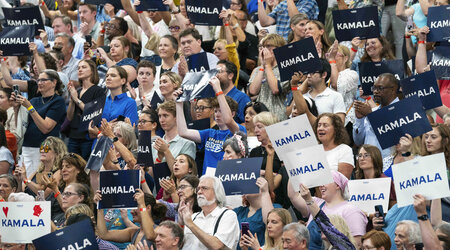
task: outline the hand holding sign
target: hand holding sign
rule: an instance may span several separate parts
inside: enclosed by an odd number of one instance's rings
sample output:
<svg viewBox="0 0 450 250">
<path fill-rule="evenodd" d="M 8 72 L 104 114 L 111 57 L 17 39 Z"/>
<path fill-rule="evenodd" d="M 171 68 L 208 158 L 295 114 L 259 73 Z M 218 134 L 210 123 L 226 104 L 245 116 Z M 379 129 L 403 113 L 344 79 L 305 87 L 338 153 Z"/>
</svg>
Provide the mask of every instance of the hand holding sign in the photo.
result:
<svg viewBox="0 0 450 250">
<path fill-rule="evenodd" d="M 256 184 L 259 188 L 260 189 L 260 193 L 268 193 L 269 191 L 268 183 L 266 179 L 262 177 L 259 177 L 256 182 Z"/>
<path fill-rule="evenodd" d="M 417 36 L 419 39 L 419 41 L 426 41 L 427 39 L 427 35 L 430 31 L 429 27 L 427 26 L 425 26 L 421 28 L 418 31 Z"/>
<path fill-rule="evenodd" d="M 406 136 L 402 136 L 399 141 L 399 146 L 398 151 L 402 153 L 410 152 L 411 147 L 413 142 L 413 139 L 411 135 L 407 134 L 404 135 Z"/>
<path fill-rule="evenodd" d="M 305 185 L 301 183 L 300 186 L 300 194 L 305 201 L 305 202 L 309 203 L 307 202 L 311 202 L 313 201 L 312 198 L 310 191 Z"/>
<path fill-rule="evenodd" d="M 143 208 L 147 207 L 145 203 L 144 192 L 140 189 L 136 189 L 136 191 L 134 195 L 134 199 L 135 199 L 137 203 L 139 208 Z"/>
<path fill-rule="evenodd" d="M 412 197 L 414 198 L 414 201 L 413 205 L 417 215 L 419 216 L 423 215 L 427 215 L 426 205 L 426 201 L 425 197 L 420 194 L 416 194 Z"/>
<path fill-rule="evenodd" d="M 303 83 L 307 78 L 307 75 L 304 75 L 300 70 L 299 72 L 295 72 L 292 76 L 291 80 L 290 81 L 291 86 L 298 85 L 299 82 Z"/>
</svg>

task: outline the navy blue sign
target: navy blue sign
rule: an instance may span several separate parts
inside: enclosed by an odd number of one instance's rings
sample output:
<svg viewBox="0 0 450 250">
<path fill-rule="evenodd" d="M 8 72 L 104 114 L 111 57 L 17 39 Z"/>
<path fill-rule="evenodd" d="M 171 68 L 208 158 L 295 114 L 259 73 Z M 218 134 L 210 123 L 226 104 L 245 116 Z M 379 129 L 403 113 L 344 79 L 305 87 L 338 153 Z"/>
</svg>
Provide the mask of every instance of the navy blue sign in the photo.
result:
<svg viewBox="0 0 450 250">
<path fill-rule="evenodd" d="M 121 3 L 121 0 L 84 0 L 84 3 L 87 4 L 100 5 L 104 5 L 108 3 L 112 5 L 117 9 L 120 10 L 120 9 L 124 9 Z"/>
<path fill-rule="evenodd" d="M 155 91 L 150 102 L 151 107 L 154 111 L 155 109 L 156 111 L 158 104 L 163 103 L 163 101 L 160 97 L 156 92 L 157 91 Z"/>
<path fill-rule="evenodd" d="M 209 70 L 209 65 L 206 52 L 202 52 L 200 53 L 191 55 L 191 56 L 186 57 L 187 65 L 188 63 L 188 68 L 190 72 L 197 72 Z"/>
<path fill-rule="evenodd" d="M 168 166 L 167 162 L 161 162 L 163 163 L 155 164 L 155 166 L 153 168 L 154 179 L 155 183 L 156 190 L 158 191 L 161 189 L 160 182 L 163 179 L 170 179 L 171 173 L 171 172 Z"/>
<path fill-rule="evenodd" d="M 418 96 L 423 104 L 424 109 L 430 109 L 442 106 L 442 102 L 435 74 L 433 70 L 421 74 L 415 75 L 411 77 L 401 80 L 400 83 L 404 97 L 408 98 L 412 96 Z"/>
<path fill-rule="evenodd" d="M 292 76 L 296 72 L 300 71 L 304 74 L 314 72 L 321 69 L 321 65 L 315 44 L 314 43 L 313 38 L 310 37 L 275 49 L 273 51 L 277 61 L 280 74 L 281 81 L 286 81 L 290 80 Z"/>
<path fill-rule="evenodd" d="M 154 165 L 152 153 L 151 131 L 140 130 L 139 132 L 138 130 L 138 147 L 137 164 L 144 166 L 152 166 Z"/>
<path fill-rule="evenodd" d="M 215 93 L 212 87 L 209 83 L 210 79 L 218 73 L 218 69 L 207 70 L 209 71 L 199 72 L 188 72 L 184 78 L 181 86 L 183 90 L 182 94 L 177 100 L 177 102 L 192 101 L 190 100 L 206 98 L 215 96 Z"/>
<path fill-rule="evenodd" d="M 373 95 L 371 88 L 376 81 L 379 75 L 385 73 L 392 73 L 399 80 L 404 79 L 404 65 L 402 60 L 388 60 L 390 61 L 372 62 L 362 62 L 358 63 L 359 70 L 359 74 L 360 82 L 365 96 L 366 95 Z"/>
<path fill-rule="evenodd" d="M 187 14 L 189 19 L 192 23 L 196 25 L 217 26 L 221 26 L 224 24 L 220 18 L 219 20 L 219 15 L 222 9 L 223 4 L 222 1 L 200 0 L 186 0 L 185 2 Z"/>
<path fill-rule="evenodd" d="M 136 6 L 136 11 L 168 11 L 169 9 L 167 5 L 164 5 L 162 0 L 142 0 L 140 3 L 140 5 Z"/>
<path fill-rule="evenodd" d="M 432 53 L 431 67 L 435 72 L 437 79 L 441 80 L 442 79 L 449 79 L 450 77 L 450 46 L 437 46 L 433 52 Z"/>
<path fill-rule="evenodd" d="M 371 113 L 367 116 L 371 124 L 373 130 L 382 148 L 385 149 L 399 143 L 399 139 L 406 134 L 409 134 L 413 137 L 419 136 L 431 130 L 432 130 L 431 126 L 423 108 L 420 99 L 416 96 L 412 96 Z"/>
<path fill-rule="evenodd" d="M 450 5 L 443 6 L 428 7 L 427 24 L 428 28 L 429 26 L 430 31 L 427 36 L 427 41 L 446 41 L 450 40 Z"/>
<path fill-rule="evenodd" d="M 92 151 L 90 156 L 86 165 L 86 168 L 98 172 L 103 164 L 103 162 L 109 151 L 109 150 L 113 144 L 113 142 L 110 138 L 103 136 L 98 139 L 96 144 L 93 150 Z"/>
<path fill-rule="evenodd" d="M 33 243 L 36 249 L 36 250 L 59 249 L 74 249 L 93 250 L 97 250 L 99 249 L 94 232 L 92 228 L 91 222 L 87 219 L 63 228 L 54 232 L 33 240 Z"/>
<path fill-rule="evenodd" d="M 98 209 L 119 208 L 137 208 L 137 203 L 134 198 L 134 194 L 136 193 L 136 189 L 140 189 L 140 170 L 116 170 L 114 171 L 101 171 L 99 181 L 99 188 L 101 192 L 102 199 L 98 204 Z"/>
<path fill-rule="evenodd" d="M 3 52 L 3 56 L 18 56 L 31 55 L 31 51 L 29 49 L 29 43 L 33 41 L 34 32 L 35 32 L 34 26 L 29 26 L 25 26 L 11 27 L 6 27 L 1 31 L 0 36 L 0 48 Z"/>
<path fill-rule="evenodd" d="M 91 102 L 85 104 L 83 112 L 80 119 L 80 125 L 79 130 L 82 131 L 87 131 L 89 126 L 89 122 L 93 121 L 93 125 L 96 126 L 101 123 L 102 115 L 106 97 L 105 95 L 104 95 Z"/>
<path fill-rule="evenodd" d="M 202 130 L 210 128 L 210 118 L 204 118 L 206 119 L 195 120 L 191 122 L 187 123 L 188 130 L 189 129 Z"/>
<path fill-rule="evenodd" d="M 380 36 L 380 30 L 378 16 L 378 11 L 376 6 L 370 6 L 372 7 L 357 8 L 353 9 L 341 10 L 337 10 L 333 11 L 333 21 L 335 34 L 337 41 L 351 41 L 355 37 L 359 37 L 362 39 L 375 38 Z"/>
<path fill-rule="evenodd" d="M 44 29 L 43 21 L 38 6 L 34 6 L 30 7 L 26 7 L 8 8 L 2 7 L 5 18 L 4 27 L 14 27 L 28 25 L 34 25 L 35 31 L 34 35 L 39 35 L 39 29 Z"/>
<path fill-rule="evenodd" d="M 259 188 L 256 184 L 256 180 L 260 175 L 260 170 L 263 158 L 261 157 L 257 157 L 253 158 L 244 158 L 231 160 L 227 160 L 219 161 L 216 169 L 215 176 L 220 179 L 224 187 L 226 195 L 231 195 L 252 194 L 259 193 Z"/>
</svg>

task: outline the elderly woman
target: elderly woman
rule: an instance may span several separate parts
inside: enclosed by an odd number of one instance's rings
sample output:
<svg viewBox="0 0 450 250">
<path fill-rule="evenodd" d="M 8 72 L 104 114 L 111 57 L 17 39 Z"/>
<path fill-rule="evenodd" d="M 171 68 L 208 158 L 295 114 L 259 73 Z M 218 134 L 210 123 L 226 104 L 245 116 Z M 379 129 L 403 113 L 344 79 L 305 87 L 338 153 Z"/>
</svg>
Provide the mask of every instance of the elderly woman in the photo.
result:
<svg viewBox="0 0 450 250">
<path fill-rule="evenodd" d="M 223 145 L 224 154 L 223 156 L 223 160 L 229 160 L 234 159 L 245 158 L 248 154 L 248 145 L 247 138 L 246 134 L 240 131 L 238 131 L 230 138 L 225 141 Z"/>
<path fill-rule="evenodd" d="M 13 175 L 7 174 L 3 174 L 1 175 L 0 176 L 0 200 L 3 201 L 8 201 L 8 199 L 11 193 L 14 193 L 18 191 L 18 183 L 16 179 Z"/>
</svg>

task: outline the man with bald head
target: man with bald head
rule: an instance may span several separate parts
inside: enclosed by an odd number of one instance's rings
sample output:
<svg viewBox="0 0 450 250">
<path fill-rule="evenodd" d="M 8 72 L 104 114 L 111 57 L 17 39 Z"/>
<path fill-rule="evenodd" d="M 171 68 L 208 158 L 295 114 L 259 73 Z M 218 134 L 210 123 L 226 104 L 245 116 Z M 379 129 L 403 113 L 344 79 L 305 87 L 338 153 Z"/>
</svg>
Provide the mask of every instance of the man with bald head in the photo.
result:
<svg viewBox="0 0 450 250">
<path fill-rule="evenodd" d="M 399 101 L 397 94 L 399 87 L 399 82 L 392 73 L 385 73 L 380 75 L 373 85 L 372 89 L 374 101 L 380 105 L 372 109 L 367 103 L 359 101 L 354 101 L 355 114 L 357 118 L 353 127 L 353 138 L 356 145 L 370 144 L 376 146 L 380 149 L 383 158 L 389 156 L 391 153 L 391 148 L 382 149 L 379 143 L 367 117 L 368 114 L 379 109 Z"/>
</svg>

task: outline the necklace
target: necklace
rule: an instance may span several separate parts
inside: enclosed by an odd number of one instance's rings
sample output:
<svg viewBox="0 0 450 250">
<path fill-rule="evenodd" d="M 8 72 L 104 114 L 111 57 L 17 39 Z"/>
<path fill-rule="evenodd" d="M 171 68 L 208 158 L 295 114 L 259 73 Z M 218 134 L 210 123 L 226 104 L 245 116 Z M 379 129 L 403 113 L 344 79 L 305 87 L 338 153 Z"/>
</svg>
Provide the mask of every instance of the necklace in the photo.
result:
<svg viewBox="0 0 450 250">
<path fill-rule="evenodd" d="M 43 104 L 45 104 L 49 102 L 54 98 L 55 94 L 46 102 L 44 102 L 44 97 L 41 98 L 43 99 L 41 99 Z"/>
</svg>

